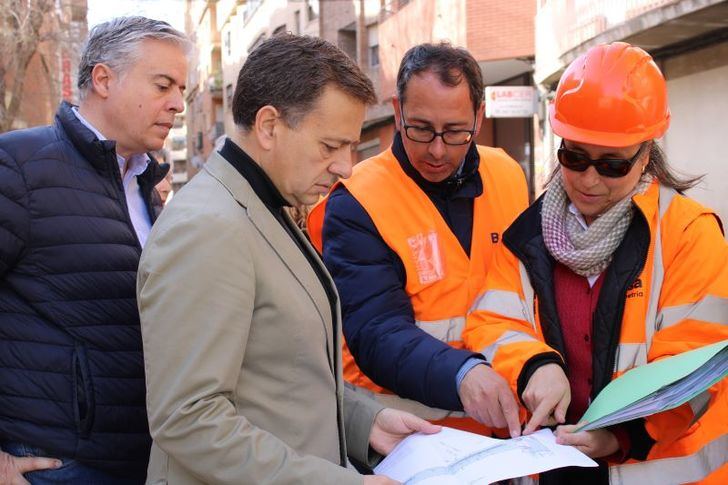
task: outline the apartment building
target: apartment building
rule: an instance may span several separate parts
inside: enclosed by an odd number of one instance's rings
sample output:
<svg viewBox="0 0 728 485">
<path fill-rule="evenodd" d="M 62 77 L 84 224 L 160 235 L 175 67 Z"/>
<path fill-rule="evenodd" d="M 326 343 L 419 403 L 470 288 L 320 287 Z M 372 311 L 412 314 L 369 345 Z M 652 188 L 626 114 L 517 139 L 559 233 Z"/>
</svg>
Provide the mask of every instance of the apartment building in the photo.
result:
<svg viewBox="0 0 728 485">
<path fill-rule="evenodd" d="M 650 52 L 666 77 L 672 117 L 670 128 L 662 141 L 668 160 L 679 171 L 693 175 L 706 174 L 703 184 L 691 190 L 690 195 L 717 210 L 725 221 L 728 216 L 728 167 L 722 142 L 728 132 L 728 14 L 728 1 L 722 0 L 538 0 L 536 20 L 535 80 L 539 86 L 541 102 L 536 130 L 536 185 L 539 190 L 555 164 L 553 154 L 560 141 L 551 133 L 547 118 L 547 106 L 563 71 L 569 63 L 594 45 L 618 41 L 625 41 L 639 46 Z"/>
<path fill-rule="evenodd" d="M 230 107 L 238 72 L 250 52 L 262 41 L 279 32 L 287 32 L 319 36 L 337 45 L 349 54 L 372 79 L 378 94 L 378 103 L 368 111 L 356 157 L 360 160 L 386 149 L 391 142 L 395 130 L 391 98 L 395 91 L 396 73 L 403 53 L 417 43 L 446 40 L 470 50 L 479 62 L 488 86 L 531 86 L 534 54 L 534 19 L 536 8 L 533 0 L 340 0 L 336 1 L 302 0 L 225 0 L 200 2 L 187 0 L 188 33 L 193 34 L 199 56 L 219 53 L 221 77 L 220 102 L 191 104 L 188 108 L 188 139 L 199 141 L 199 161 L 207 157 L 215 137 L 206 136 L 206 131 L 192 126 L 210 127 L 213 120 L 232 131 L 233 125 Z M 521 117 L 487 117 L 477 141 L 482 144 L 501 146 L 520 162 L 529 178 L 533 172 L 533 116 L 529 114 Z M 192 81 L 188 101 L 196 100 L 205 87 L 204 76 L 211 77 L 206 62 L 200 57 L 200 64 Z"/>
<path fill-rule="evenodd" d="M 222 71 L 220 33 L 218 29 L 217 12 L 218 2 L 214 0 L 185 0 L 185 29 L 193 44 L 188 75 L 185 116 L 188 160 L 186 170 L 189 179 L 198 172 L 213 149 L 216 141 L 224 134 L 223 82 Z"/>
</svg>

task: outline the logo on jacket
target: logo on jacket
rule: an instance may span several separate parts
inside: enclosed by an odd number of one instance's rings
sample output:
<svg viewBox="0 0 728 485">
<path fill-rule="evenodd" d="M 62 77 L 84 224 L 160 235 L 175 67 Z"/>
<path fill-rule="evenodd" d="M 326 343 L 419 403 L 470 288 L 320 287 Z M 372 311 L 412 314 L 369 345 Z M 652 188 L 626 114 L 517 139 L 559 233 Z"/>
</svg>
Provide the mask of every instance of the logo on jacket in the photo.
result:
<svg viewBox="0 0 728 485">
<path fill-rule="evenodd" d="M 429 284 L 435 282 L 444 278 L 444 270 L 443 263 L 439 247 L 439 241 L 437 232 L 433 230 L 427 233 L 420 233 L 408 238 L 407 241 L 414 259 L 419 282 L 421 284 Z"/>
<path fill-rule="evenodd" d="M 499 241 L 499 233 L 497 232 L 493 232 L 490 234 L 492 243 L 497 244 Z"/>
<path fill-rule="evenodd" d="M 627 289 L 626 299 L 627 298 L 641 297 L 645 295 L 642 290 L 643 286 L 641 278 L 637 278 Z"/>
</svg>

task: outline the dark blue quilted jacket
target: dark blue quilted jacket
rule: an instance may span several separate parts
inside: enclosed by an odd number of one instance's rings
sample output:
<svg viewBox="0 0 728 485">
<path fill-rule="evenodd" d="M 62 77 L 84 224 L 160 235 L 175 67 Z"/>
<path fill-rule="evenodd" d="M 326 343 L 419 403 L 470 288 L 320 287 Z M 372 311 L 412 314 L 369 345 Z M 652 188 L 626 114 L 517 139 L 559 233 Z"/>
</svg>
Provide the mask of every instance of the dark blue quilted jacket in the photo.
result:
<svg viewBox="0 0 728 485">
<path fill-rule="evenodd" d="M 135 280 L 141 249 L 128 212 L 113 141 L 101 141 L 77 119 L 66 102 L 59 107 L 54 125 L 0 134 L 0 441 L 15 441 L 42 448 L 54 456 L 72 458 L 93 467 L 128 476 L 144 477 L 151 443 L 146 417 L 144 373 L 139 318 L 135 298 Z M 138 179 L 152 221 L 156 212 L 152 206 L 152 190 L 167 170 L 153 161 Z"/>
</svg>

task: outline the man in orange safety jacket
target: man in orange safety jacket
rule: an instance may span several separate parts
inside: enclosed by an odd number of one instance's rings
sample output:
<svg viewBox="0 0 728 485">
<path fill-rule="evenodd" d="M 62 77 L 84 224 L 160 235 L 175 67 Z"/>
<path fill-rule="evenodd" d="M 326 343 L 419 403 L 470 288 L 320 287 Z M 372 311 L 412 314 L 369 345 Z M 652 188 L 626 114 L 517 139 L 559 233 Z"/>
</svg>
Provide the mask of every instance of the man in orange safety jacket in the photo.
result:
<svg viewBox="0 0 728 485">
<path fill-rule="evenodd" d="M 345 337 L 344 378 L 362 391 L 372 394 L 388 406 L 408 410 L 419 416 L 458 428 L 489 434 L 491 427 L 508 428 L 513 436 L 520 434 L 516 403 L 504 379 L 494 372 L 481 354 L 463 349 L 461 336 L 467 313 L 485 278 L 493 252 L 504 230 L 527 205 L 527 188 L 521 167 L 502 150 L 478 146 L 474 142 L 483 118 L 483 78 L 478 64 L 467 51 L 442 43 L 417 45 L 404 55 L 397 78 L 397 94 L 393 99 L 397 132 L 390 149 L 355 166 L 352 177 L 335 186 L 328 198 L 312 210 L 308 222 L 309 231 L 337 285 L 342 304 Z"/>
</svg>

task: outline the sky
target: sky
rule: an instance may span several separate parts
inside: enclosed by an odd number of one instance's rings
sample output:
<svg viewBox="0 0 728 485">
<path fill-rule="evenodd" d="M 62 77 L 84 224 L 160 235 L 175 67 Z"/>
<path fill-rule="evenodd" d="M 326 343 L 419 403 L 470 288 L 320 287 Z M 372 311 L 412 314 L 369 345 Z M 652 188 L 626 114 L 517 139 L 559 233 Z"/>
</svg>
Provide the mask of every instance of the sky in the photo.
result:
<svg viewBox="0 0 728 485">
<path fill-rule="evenodd" d="M 119 16 L 134 15 L 140 15 L 155 19 L 166 21 L 179 30 L 184 31 L 184 18 L 185 0 L 88 0 L 88 26 L 90 28 L 97 24 Z"/>
</svg>

